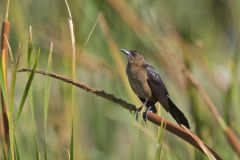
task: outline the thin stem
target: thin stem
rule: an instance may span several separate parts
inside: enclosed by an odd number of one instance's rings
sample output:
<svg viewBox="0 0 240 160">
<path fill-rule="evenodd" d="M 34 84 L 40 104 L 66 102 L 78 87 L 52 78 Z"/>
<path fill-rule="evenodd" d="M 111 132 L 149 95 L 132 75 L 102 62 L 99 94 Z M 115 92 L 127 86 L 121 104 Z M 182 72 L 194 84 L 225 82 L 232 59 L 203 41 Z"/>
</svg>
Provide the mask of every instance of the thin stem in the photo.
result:
<svg viewBox="0 0 240 160">
<path fill-rule="evenodd" d="M 7 7 L 5 20 L 7 21 L 8 20 L 9 12 L 9 6 L 10 0 L 7 0 Z"/>
<path fill-rule="evenodd" d="M 222 160 L 222 159 L 218 154 L 205 144 L 202 140 L 185 128 L 183 128 L 173 123 L 172 123 L 161 117 L 156 114 L 149 112 L 148 115 L 148 120 L 153 123 L 159 126 L 163 123 L 166 125 L 166 130 L 181 138 L 199 150 L 203 153 L 206 154 L 203 149 L 202 144 L 207 148 L 216 159 L 217 160 Z M 68 78 L 61 75 L 55 74 L 57 73 L 52 73 L 39 70 L 36 70 L 33 72 L 47 76 L 54 77 L 52 78 L 58 79 L 82 89 L 86 91 L 106 99 L 121 106 L 130 111 L 134 111 L 137 109 L 135 105 L 129 103 L 124 100 L 106 92 L 103 90 L 96 88 L 90 86 L 81 82 L 72 80 Z M 18 72 L 31 72 L 34 70 L 23 68 L 25 69 L 18 70 Z M 199 140 L 196 140 L 196 136 L 197 138 Z M 201 146 L 200 144 L 199 142 L 201 142 Z"/>
</svg>

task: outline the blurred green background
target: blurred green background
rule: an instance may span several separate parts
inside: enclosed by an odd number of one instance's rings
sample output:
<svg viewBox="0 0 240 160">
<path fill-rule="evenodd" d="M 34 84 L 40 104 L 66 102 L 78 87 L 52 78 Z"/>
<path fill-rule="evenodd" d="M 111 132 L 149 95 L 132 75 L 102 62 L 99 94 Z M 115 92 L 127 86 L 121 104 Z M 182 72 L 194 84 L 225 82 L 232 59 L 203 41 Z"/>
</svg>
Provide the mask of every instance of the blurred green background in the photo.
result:
<svg viewBox="0 0 240 160">
<path fill-rule="evenodd" d="M 95 87 L 103 89 L 138 106 L 142 105 L 129 88 L 125 73 L 126 58 L 119 52 L 119 48 L 135 49 L 144 55 L 146 60 L 158 70 L 167 87 L 172 98 L 190 120 L 191 130 L 225 159 L 238 159 L 223 133 L 202 99 L 186 80 L 182 72 L 185 63 L 207 91 L 224 119 L 239 137 L 240 132 L 239 67 L 239 61 L 240 1 L 220 0 L 158 0 L 133 0 L 129 1 L 107 0 L 70 0 L 69 5 L 73 20 L 76 43 L 76 53 L 79 58 L 76 68 L 76 79 Z M 46 143 L 48 159 L 68 159 L 71 140 L 71 123 L 73 116 L 74 132 L 74 159 L 99 159 L 110 160 L 135 159 L 142 160 L 159 158 L 172 160 L 179 159 L 208 159 L 198 151 L 182 140 L 166 131 L 161 150 L 161 156 L 156 156 L 158 145 L 158 127 L 149 122 L 145 123 L 141 120 L 135 122 L 135 117 L 119 106 L 82 90 L 76 89 L 72 109 L 71 86 L 57 80 L 52 80 L 49 101 L 48 117 L 46 133 Z M 68 12 L 64 0 L 11 0 L 9 18 L 11 24 L 10 39 L 10 44 L 15 57 L 20 42 L 23 48 L 19 68 L 27 67 L 27 46 L 29 34 L 29 27 L 32 26 L 34 54 L 41 48 L 40 60 L 37 69 L 46 70 L 50 43 L 53 42 L 53 48 L 52 71 L 66 76 L 71 77 L 72 58 L 71 39 L 68 21 Z M 36 130 L 35 134 L 29 101 L 26 102 L 15 133 L 21 159 L 36 159 L 34 136 L 37 137 L 40 159 L 44 159 L 44 88 L 47 80 L 44 76 L 36 75 L 32 84 L 34 114 Z M 18 72 L 16 84 L 15 106 L 18 107 L 27 79 L 27 74 Z M 0 19 L 4 21 L 6 10 L 6 0 L 0 0 Z M 170 121 L 175 122 L 166 112 L 161 110 L 160 114 Z M 84 45 L 93 27 L 93 31 L 88 42 Z"/>
</svg>

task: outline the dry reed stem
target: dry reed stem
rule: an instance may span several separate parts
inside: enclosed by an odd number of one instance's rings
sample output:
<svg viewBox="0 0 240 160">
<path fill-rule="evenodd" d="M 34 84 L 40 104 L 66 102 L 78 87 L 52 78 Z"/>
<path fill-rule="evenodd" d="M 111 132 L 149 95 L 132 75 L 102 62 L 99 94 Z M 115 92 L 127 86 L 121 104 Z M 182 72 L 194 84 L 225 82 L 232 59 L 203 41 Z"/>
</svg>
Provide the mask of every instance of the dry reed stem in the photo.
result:
<svg viewBox="0 0 240 160">
<path fill-rule="evenodd" d="M 1 50 L 3 74 L 7 86 L 7 71 L 8 53 L 8 42 L 7 42 L 9 38 L 10 26 L 10 22 L 6 20 L 7 21 L 3 21 L 2 26 L 1 43 Z M 3 126 L 4 133 L 6 145 L 7 149 L 9 146 L 9 126 L 8 113 L 7 109 L 6 102 L 4 102 L 3 95 L 1 91 L 1 104 L 2 108 Z"/>
<path fill-rule="evenodd" d="M 239 139 L 232 129 L 225 123 L 217 109 L 217 108 L 210 98 L 205 90 L 192 73 L 186 69 L 184 69 L 184 73 L 186 77 L 193 86 L 197 91 L 198 93 L 203 99 L 207 105 L 208 108 L 211 112 L 213 116 L 218 123 L 221 127 L 223 129 L 224 133 L 228 140 L 228 141 L 232 147 L 238 155 L 239 157 L 240 155 L 240 141 Z"/>
<path fill-rule="evenodd" d="M 166 125 L 166 130 L 181 138 L 199 150 L 203 153 L 206 154 L 203 150 L 199 143 L 204 144 L 204 146 L 208 148 L 208 149 L 214 157 L 218 160 L 222 160 L 222 158 L 214 151 L 195 135 L 193 133 L 189 134 L 190 130 L 186 131 L 186 129 L 182 128 L 176 124 L 172 123 L 161 117 L 156 114 L 150 112 L 149 114 L 148 112 L 148 120 L 155 124 L 159 126 L 163 123 Z M 136 106 L 127 102 L 124 100 L 106 92 L 103 90 L 96 88 L 94 88 L 88 85 L 78 81 L 74 81 L 64 76 L 53 73 L 43 71 L 39 70 L 35 70 L 36 73 L 40 74 L 64 81 L 65 82 L 71 84 L 88 92 L 92 93 L 96 95 L 104 98 L 119 105 L 123 107 L 131 112 L 136 110 Z M 24 69 L 26 68 L 17 71 L 20 72 L 31 72 L 34 70 L 30 69 Z M 197 142 L 196 140 L 196 136 L 198 140 Z"/>
<path fill-rule="evenodd" d="M 201 84 L 197 79 L 191 72 L 187 67 L 186 65 L 180 65 L 184 67 L 182 67 L 183 74 L 191 85 L 195 88 L 197 92 L 202 98 L 207 105 L 208 108 L 216 121 L 223 131 L 229 143 L 235 152 L 240 156 L 240 141 L 238 137 L 234 132 L 226 123 L 219 112 L 218 113 L 217 107 L 213 102 L 202 85 Z M 182 40 L 179 39 L 180 43 L 182 43 L 185 45 Z M 179 65 L 180 64 L 183 62 L 179 61 Z M 190 54 L 186 55 L 184 56 L 190 56 Z M 183 49 L 185 49 L 184 47 Z"/>
</svg>

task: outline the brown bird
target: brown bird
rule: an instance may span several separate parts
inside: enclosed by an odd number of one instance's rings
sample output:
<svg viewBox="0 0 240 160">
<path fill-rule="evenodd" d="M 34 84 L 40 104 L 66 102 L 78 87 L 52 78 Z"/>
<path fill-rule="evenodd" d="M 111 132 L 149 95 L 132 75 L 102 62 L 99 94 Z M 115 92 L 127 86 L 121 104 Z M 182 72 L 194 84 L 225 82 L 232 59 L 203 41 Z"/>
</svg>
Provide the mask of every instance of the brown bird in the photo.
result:
<svg viewBox="0 0 240 160">
<path fill-rule="evenodd" d="M 143 117 L 146 122 L 147 118 L 147 113 L 150 111 L 156 113 L 157 111 L 155 105 L 156 102 L 159 102 L 166 111 L 169 112 L 179 125 L 181 124 L 185 126 L 190 129 L 190 127 L 187 119 L 183 113 L 173 102 L 170 98 L 167 90 L 160 76 L 151 65 L 146 62 L 143 56 L 136 51 L 135 50 L 129 51 L 125 49 L 121 49 L 121 51 L 127 55 L 128 62 L 126 70 L 127 76 L 131 87 L 134 92 L 139 98 L 142 102 L 143 104 L 144 105 L 137 109 L 136 117 L 137 119 L 138 114 L 141 110 L 143 106 L 147 106 L 147 110 L 143 113 Z"/>
</svg>

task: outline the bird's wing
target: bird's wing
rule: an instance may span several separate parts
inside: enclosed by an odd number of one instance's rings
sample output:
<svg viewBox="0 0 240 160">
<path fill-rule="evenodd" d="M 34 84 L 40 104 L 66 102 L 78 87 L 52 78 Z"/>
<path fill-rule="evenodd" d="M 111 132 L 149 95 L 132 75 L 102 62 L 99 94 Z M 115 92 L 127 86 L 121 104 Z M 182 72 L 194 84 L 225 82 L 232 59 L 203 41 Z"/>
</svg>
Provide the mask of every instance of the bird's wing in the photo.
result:
<svg viewBox="0 0 240 160">
<path fill-rule="evenodd" d="M 161 103 L 161 104 L 167 112 L 169 112 L 177 122 L 178 124 L 182 124 L 186 126 L 186 127 L 190 129 L 190 127 L 187 119 L 184 114 L 172 101 L 169 97 L 168 92 L 163 82 L 160 77 L 160 75 L 156 72 L 152 66 L 148 65 L 146 66 L 147 70 L 148 79 L 147 81 L 150 88 L 153 96 L 157 101 Z"/>
<path fill-rule="evenodd" d="M 169 109 L 169 97 L 168 92 L 163 82 L 160 77 L 160 76 L 154 69 L 151 65 L 148 65 L 146 66 L 148 78 L 147 81 L 152 93 L 153 97 L 158 101 L 159 101 L 164 108 L 168 113 Z"/>
</svg>

